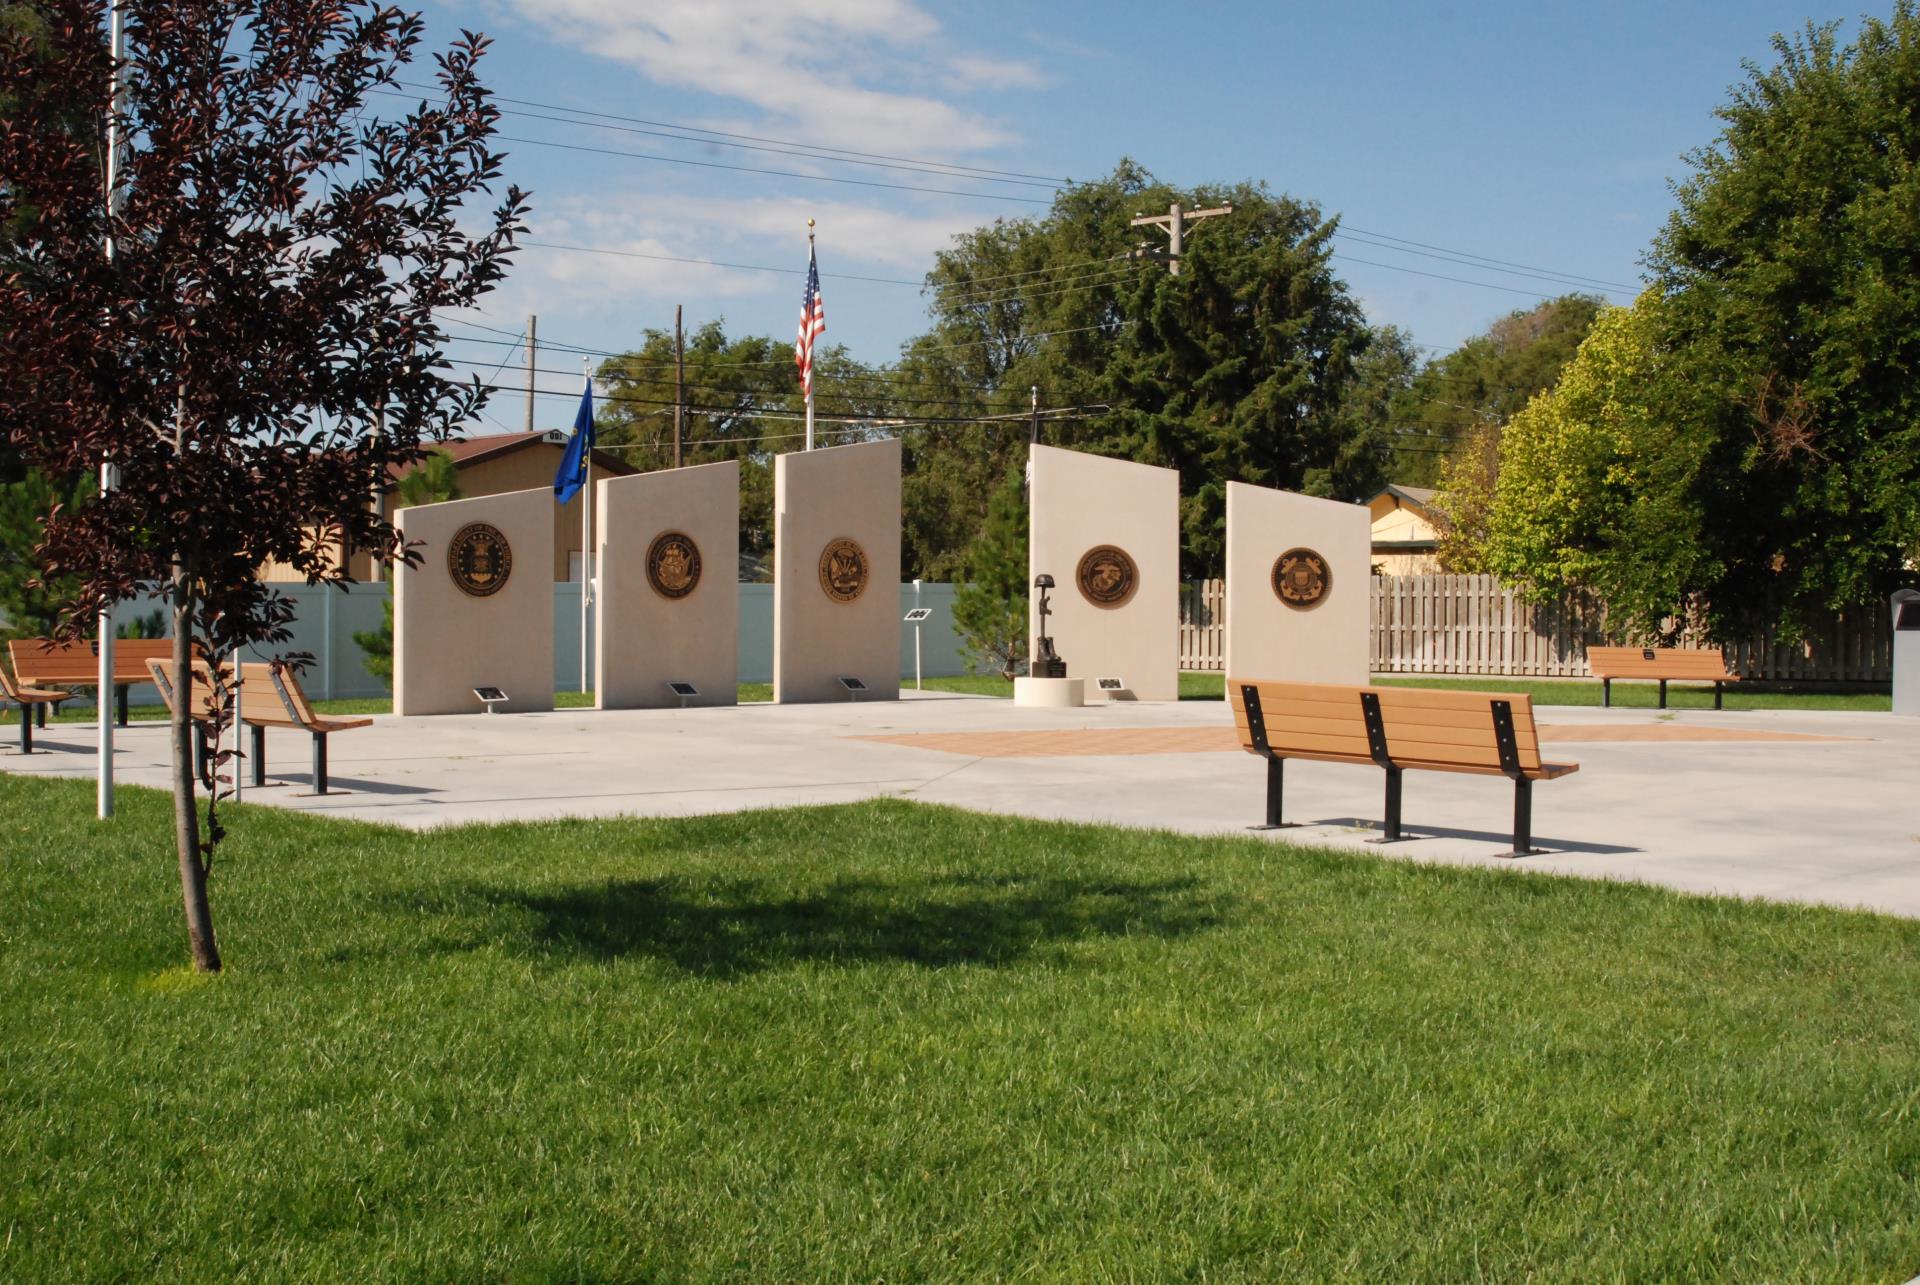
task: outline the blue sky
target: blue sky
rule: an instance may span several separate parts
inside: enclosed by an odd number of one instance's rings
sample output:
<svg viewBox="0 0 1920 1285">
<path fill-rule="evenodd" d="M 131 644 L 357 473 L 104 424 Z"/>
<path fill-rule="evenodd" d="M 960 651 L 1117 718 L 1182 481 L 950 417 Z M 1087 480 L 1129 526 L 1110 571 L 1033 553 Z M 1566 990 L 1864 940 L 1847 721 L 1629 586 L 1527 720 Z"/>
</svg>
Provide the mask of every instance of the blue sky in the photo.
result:
<svg viewBox="0 0 1920 1285">
<path fill-rule="evenodd" d="M 1127 155 L 1176 185 L 1255 179 L 1344 217 L 1337 267 L 1375 322 L 1401 325 L 1432 353 L 1446 351 L 1503 313 L 1569 287 L 1497 270 L 1486 258 L 1632 287 L 1646 243 L 1666 215 L 1684 152 L 1713 138 L 1714 112 L 1747 59 L 1770 62 L 1770 35 L 1855 11 L 1815 11 L 1798 2 L 1557 4 L 1057 4 L 852 0 L 809 8 L 765 0 L 437 0 L 423 6 L 434 45 L 468 26 L 495 37 L 487 80 L 505 97 L 628 118 L 626 131 L 515 115 L 502 131 L 521 139 L 843 179 L 949 189 L 939 194 L 758 174 L 508 141 L 509 176 L 534 192 L 531 240 L 623 251 L 625 256 L 530 248 L 478 321 L 510 336 L 470 328 L 459 355 L 492 363 L 537 312 L 542 340 L 617 350 L 686 307 L 689 325 L 724 316 L 729 333 L 793 333 L 809 215 L 818 219 L 828 337 L 867 361 L 884 362 L 925 325 L 924 300 L 914 285 L 952 234 L 989 221 L 1044 213 L 1048 187 L 826 162 L 634 132 L 668 124 L 978 169 L 1077 179 L 1100 177 Z M 577 358 L 551 354 L 541 386 L 578 395 Z M 537 403 L 542 428 L 570 424 L 573 406 L 556 396 Z M 496 426 L 520 427 L 519 397 L 502 393 L 492 413 Z M 1439 247 L 1465 264 L 1381 245 L 1382 236 Z M 674 258 L 769 266 L 786 272 L 717 268 Z"/>
</svg>

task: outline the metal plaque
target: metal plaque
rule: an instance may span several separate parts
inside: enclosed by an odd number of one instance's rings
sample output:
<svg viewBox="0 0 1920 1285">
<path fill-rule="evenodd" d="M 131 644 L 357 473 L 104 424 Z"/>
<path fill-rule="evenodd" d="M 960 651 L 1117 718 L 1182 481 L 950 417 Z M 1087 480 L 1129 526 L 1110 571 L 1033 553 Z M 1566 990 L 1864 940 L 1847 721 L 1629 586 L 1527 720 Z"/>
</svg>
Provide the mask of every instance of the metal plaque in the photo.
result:
<svg viewBox="0 0 1920 1285">
<path fill-rule="evenodd" d="M 1284 604 L 1295 609 L 1306 610 L 1319 605 L 1330 593 L 1332 581 L 1331 569 L 1326 559 L 1316 551 L 1306 548 L 1295 548 L 1282 553 L 1273 565 L 1271 579 L 1273 591 Z"/>
<path fill-rule="evenodd" d="M 701 554 L 692 538 L 678 531 L 670 531 L 661 534 L 652 541 L 647 554 L 646 567 L 648 581 L 653 590 L 663 597 L 675 600 L 686 597 L 698 586 L 702 570 Z"/>
<path fill-rule="evenodd" d="M 819 560 L 819 579 L 824 593 L 836 603 L 850 603 L 861 597 L 867 586 L 870 573 L 870 562 L 862 546 L 851 538 L 839 538 L 828 542 Z"/>
<path fill-rule="evenodd" d="M 507 583 L 512 569 L 512 556 L 508 541 L 500 530 L 488 523 L 476 522 L 462 527 L 454 536 L 449 546 L 448 565 L 449 574 L 457 588 L 470 596 L 483 597 L 496 593 Z"/>
<path fill-rule="evenodd" d="M 1099 545 L 1087 551 L 1078 564 L 1076 582 L 1082 595 L 1090 602 L 1102 608 L 1118 608 L 1130 599 L 1139 584 L 1136 563 L 1124 550 L 1112 545 Z"/>
</svg>

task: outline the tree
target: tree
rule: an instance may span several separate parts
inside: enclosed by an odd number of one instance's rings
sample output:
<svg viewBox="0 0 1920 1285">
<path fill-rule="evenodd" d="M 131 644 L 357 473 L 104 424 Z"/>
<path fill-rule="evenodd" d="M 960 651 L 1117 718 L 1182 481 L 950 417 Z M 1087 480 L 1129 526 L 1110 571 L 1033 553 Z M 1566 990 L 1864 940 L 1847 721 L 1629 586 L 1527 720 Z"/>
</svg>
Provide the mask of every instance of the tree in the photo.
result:
<svg viewBox="0 0 1920 1285">
<path fill-rule="evenodd" d="M 406 507 L 445 502 L 460 498 L 457 465 L 450 452 L 436 448 L 425 455 L 418 466 L 400 478 L 395 487 L 394 512 Z M 394 627 L 393 601 L 390 594 L 382 603 L 383 621 L 377 630 L 354 632 L 350 637 L 361 648 L 365 670 L 392 686 Z"/>
<path fill-rule="evenodd" d="M 1025 452 L 1030 388 L 1038 387 L 1049 408 L 1043 441 L 1175 468 L 1182 474 L 1188 572 L 1218 571 L 1223 556 L 1224 481 L 1239 480 L 1361 499 L 1384 478 L 1383 448 L 1373 442 L 1378 420 L 1347 400 L 1361 388 L 1356 367 L 1378 338 L 1329 264 L 1334 223 L 1311 205 L 1248 183 L 1180 190 L 1160 183 L 1139 166 L 1124 160 L 1109 178 L 1064 190 L 1044 218 L 998 222 L 957 238 L 928 275 L 934 329 L 908 346 L 902 365 L 920 389 L 939 389 L 953 404 L 948 418 L 996 415 L 1006 420 L 974 426 L 932 425 L 909 433 L 908 455 L 934 482 L 909 488 L 908 545 L 915 565 L 938 566 L 978 530 L 992 487 Z M 1235 212 L 1194 228 L 1177 277 L 1141 245 L 1132 217 L 1176 200 L 1191 208 L 1232 204 Z M 973 517 L 965 532 L 910 511 L 954 502 Z"/>
<path fill-rule="evenodd" d="M 1630 309 L 1606 313 L 1555 390 L 1515 418 L 1502 441 L 1484 549 L 1489 567 L 1544 591 L 1575 583 L 1599 591 L 1634 630 L 1652 632 L 1663 617 L 1691 615 L 1722 639 L 1770 624 L 1790 638 L 1824 613 L 1872 602 L 1900 581 L 1920 542 L 1920 363 L 1920 298 L 1908 285 L 1920 251 L 1920 114 L 1920 13 L 1901 0 L 1889 21 L 1865 20 L 1856 43 L 1842 48 L 1831 25 L 1775 39 L 1776 65 L 1753 66 L 1718 114 L 1724 126 L 1716 142 L 1688 157 L 1694 173 L 1676 189 L 1676 209 L 1648 255 L 1655 286 Z"/>
<path fill-rule="evenodd" d="M 1024 470 L 1017 466 L 1006 474 L 988 502 L 985 525 L 970 549 L 964 578 L 956 589 L 952 611 L 955 626 L 966 646 L 969 671 L 984 664 L 1009 680 L 1023 668 L 1028 656 L 1029 607 L 1028 596 L 1028 509 L 1024 489 Z"/>
<path fill-rule="evenodd" d="M 1650 290 L 1631 308 L 1610 308 L 1602 313 L 1554 389 L 1537 397 L 1510 420 L 1499 442 L 1500 466 L 1485 513 L 1483 541 L 1478 552 L 1487 570 L 1544 599 L 1574 588 L 1592 589 L 1607 602 L 1616 628 L 1647 638 L 1663 633 L 1663 621 L 1683 622 L 1691 592 L 1713 576 L 1709 549 L 1697 538 L 1701 516 L 1694 503 L 1701 474 L 1696 436 L 1682 427 L 1690 418 L 1684 389 L 1676 386 L 1662 335 L 1664 302 Z"/>
<path fill-rule="evenodd" d="M 87 507 L 50 513 L 38 555 L 44 571 L 80 582 L 62 631 L 73 637 L 103 605 L 149 587 L 163 594 L 173 621 L 173 682 L 188 690 L 196 649 L 217 665 L 243 644 L 285 642 L 291 605 L 253 572 L 269 558 L 297 568 L 312 583 L 344 583 L 336 547 L 368 548 L 384 559 L 409 556 L 391 525 L 365 502 L 391 468 L 416 461 L 423 438 L 445 438 L 485 402 L 482 387 L 449 379 L 437 313 L 471 304 L 500 279 L 526 204 L 516 187 L 484 214 L 467 207 L 499 179 L 501 159 L 488 145 L 498 116 L 476 74 L 487 41 L 469 32 L 436 59 L 437 92 L 385 116 L 385 98 L 424 38 L 420 17 L 368 0 L 122 0 L 128 47 L 117 128 L 128 141 L 118 211 L 108 214 L 98 151 L 68 121 L 102 117 L 111 72 L 99 0 L 42 0 L 48 58 L 21 36 L 0 37 L 0 90 L 15 106 L 0 124 L 0 223 L 16 227 L 16 244 L 0 286 L 0 430 L 36 466 L 62 477 L 114 466 L 119 483 Z M 182 701 L 171 726 L 175 835 L 190 946 L 196 968 L 220 967 L 206 883 L 221 832 L 212 794 L 203 826 L 194 795 L 190 731 Z"/>
<path fill-rule="evenodd" d="M 46 638 L 59 628 L 65 604 L 72 600 L 78 587 L 73 577 L 56 577 L 48 584 L 33 556 L 48 513 L 58 508 L 76 508 L 90 500 L 95 488 L 90 478 L 66 487 L 57 486 L 35 469 L 16 482 L 0 483 L 0 638 Z"/>
<path fill-rule="evenodd" d="M 1430 485 L 1447 465 L 1454 474 L 1484 466 L 1497 450 L 1500 427 L 1538 394 L 1553 387 L 1594 323 L 1604 301 L 1593 295 L 1570 294 L 1509 313 L 1453 351 L 1427 364 L 1397 399 L 1392 412 L 1398 429 L 1391 480 L 1408 485 Z"/>
<path fill-rule="evenodd" d="M 1746 77 L 1717 113 L 1723 129 L 1713 143 L 1688 156 L 1692 173 L 1676 189 L 1676 207 L 1647 257 L 1663 299 L 1662 334 L 1677 385 L 1695 392 L 1684 449 L 1700 461 L 1687 499 L 1698 520 L 1688 534 L 1705 550 L 1696 589 L 1720 627 L 1771 621 L 1793 630 L 1822 610 L 1868 603 L 1893 588 L 1920 540 L 1920 297 L 1911 284 L 1920 255 L 1920 113 L 1920 16 L 1912 0 L 1899 0 L 1889 20 L 1864 19 L 1855 42 L 1842 48 L 1832 24 L 1774 38 L 1775 65 L 1746 64 Z"/>
</svg>

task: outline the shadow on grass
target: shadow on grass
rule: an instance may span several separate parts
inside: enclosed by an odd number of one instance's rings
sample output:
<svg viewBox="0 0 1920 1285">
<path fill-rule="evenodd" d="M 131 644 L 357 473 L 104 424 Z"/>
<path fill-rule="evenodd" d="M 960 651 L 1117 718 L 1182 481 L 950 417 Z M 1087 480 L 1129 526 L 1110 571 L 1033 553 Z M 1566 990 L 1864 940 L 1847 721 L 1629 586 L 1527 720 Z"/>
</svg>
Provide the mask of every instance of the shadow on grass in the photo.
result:
<svg viewBox="0 0 1920 1285">
<path fill-rule="evenodd" d="M 1098 938 L 1186 936 L 1224 923 L 1222 912 L 1192 879 L 1089 882 L 1048 879 L 970 877 L 905 882 L 843 881 L 815 891 L 788 892 L 761 881 L 622 880 L 547 891 L 471 884 L 426 902 L 409 897 L 404 909 L 471 921 L 453 936 L 543 957 L 566 956 L 598 961 L 650 956 L 701 976 L 731 977 L 807 963 L 859 964 L 889 961 L 933 968 L 961 965 L 1004 966 L 1052 946 Z"/>
</svg>

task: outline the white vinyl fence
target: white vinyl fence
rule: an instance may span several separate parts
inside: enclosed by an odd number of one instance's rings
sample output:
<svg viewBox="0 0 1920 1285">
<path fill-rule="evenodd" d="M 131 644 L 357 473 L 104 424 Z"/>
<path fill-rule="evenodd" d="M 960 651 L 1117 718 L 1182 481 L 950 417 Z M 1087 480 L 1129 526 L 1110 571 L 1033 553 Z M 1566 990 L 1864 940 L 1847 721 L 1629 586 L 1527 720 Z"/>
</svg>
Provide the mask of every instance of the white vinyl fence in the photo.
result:
<svg viewBox="0 0 1920 1285">
<path fill-rule="evenodd" d="M 353 633 L 378 631 L 391 586 L 384 582 L 333 589 L 296 584 L 275 586 L 296 605 L 291 642 L 247 651 L 246 659 L 265 659 L 302 652 L 313 657 L 302 680 L 307 693 L 317 699 L 380 698 L 390 694 L 386 683 L 367 672 Z M 921 625 L 922 671 L 928 678 L 966 673 L 962 644 L 952 625 L 953 585 L 926 583 L 917 596 L 911 583 L 900 585 L 900 615 L 917 605 L 931 609 L 932 615 Z M 744 682 L 770 682 L 772 675 L 773 629 L 772 585 L 741 584 L 739 656 L 740 679 Z M 562 582 L 554 584 L 555 691 L 573 691 L 580 687 L 580 583 Z M 115 615 L 120 625 L 128 624 L 161 608 L 158 599 L 140 599 L 121 604 Z M 901 623 L 899 627 L 902 674 L 910 682 L 914 671 L 914 626 Z M 137 686 L 131 694 L 135 703 L 159 703 L 151 686 Z"/>
</svg>

